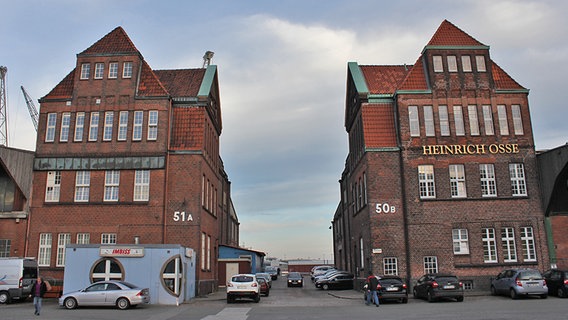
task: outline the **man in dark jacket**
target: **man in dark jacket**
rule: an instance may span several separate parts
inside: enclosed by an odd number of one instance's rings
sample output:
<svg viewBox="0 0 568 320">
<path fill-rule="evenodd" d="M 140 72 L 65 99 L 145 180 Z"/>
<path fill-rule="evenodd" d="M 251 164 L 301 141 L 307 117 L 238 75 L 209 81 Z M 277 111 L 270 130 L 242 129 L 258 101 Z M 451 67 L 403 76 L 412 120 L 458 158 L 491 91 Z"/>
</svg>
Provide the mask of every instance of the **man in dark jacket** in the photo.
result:
<svg viewBox="0 0 568 320">
<path fill-rule="evenodd" d="M 40 276 L 39 278 L 38 276 L 37 281 L 33 283 L 31 291 L 31 295 L 33 298 L 33 302 L 35 309 L 35 310 L 34 314 L 39 316 L 40 314 L 41 309 L 42 305 L 42 299 L 45 293 L 48 289 L 47 290 L 47 285 Z"/>
<path fill-rule="evenodd" d="M 378 283 L 379 285 L 378 278 L 371 272 L 369 272 L 369 275 L 366 281 L 367 289 L 367 294 L 366 305 L 370 305 L 371 301 L 372 302 L 377 306 L 375 307 L 379 307 L 379 300 L 377 292 Z"/>
</svg>

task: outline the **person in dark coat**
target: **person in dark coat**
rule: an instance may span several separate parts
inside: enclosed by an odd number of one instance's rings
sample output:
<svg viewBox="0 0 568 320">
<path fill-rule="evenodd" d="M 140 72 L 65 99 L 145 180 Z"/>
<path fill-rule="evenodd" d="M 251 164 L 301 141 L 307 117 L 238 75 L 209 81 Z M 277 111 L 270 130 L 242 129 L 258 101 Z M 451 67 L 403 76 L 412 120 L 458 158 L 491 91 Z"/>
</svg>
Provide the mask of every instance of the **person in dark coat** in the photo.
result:
<svg viewBox="0 0 568 320">
<path fill-rule="evenodd" d="M 42 305 L 42 300 L 44 295 L 48 289 L 47 286 L 46 282 L 40 277 L 38 277 L 36 281 L 36 282 L 33 283 L 31 291 L 31 295 L 33 298 L 33 304 L 35 308 L 35 310 L 34 314 L 38 316 L 40 315 L 40 313 Z"/>
<path fill-rule="evenodd" d="M 371 271 L 366 281 L 367 289 L 366 305 L 371 305 L 369 304 L 374 303 L 378 308 L 379 306 L 379 300 L 377 290 L 378 283 L 379 285 L 378 279 Z"/>
</svg>

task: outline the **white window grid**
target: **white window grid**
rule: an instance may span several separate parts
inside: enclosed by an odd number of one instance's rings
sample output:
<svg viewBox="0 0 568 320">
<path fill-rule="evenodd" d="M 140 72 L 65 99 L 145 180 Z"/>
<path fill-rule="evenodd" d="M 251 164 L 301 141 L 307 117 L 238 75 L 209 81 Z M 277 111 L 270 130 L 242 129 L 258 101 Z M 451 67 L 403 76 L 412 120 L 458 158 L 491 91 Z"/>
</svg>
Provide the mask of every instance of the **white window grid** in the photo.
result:
<svg viewBox="0 0 568 320">
<path fill-rule="evenodd" d="M 425 132 L 426 136 L 435 136 L 434 118 L 432 106 L 425 106 L 423 107 L 424 115 L 424 122 Z"/>
<path fill-rule="evenodd" d="M 90 181 L 90 171 L 76 171 L 75 198 L 75 202 L 85 202 L 89 201 Z"/>
<path fill-rule="evenodd" d="M 494 164 L 479 164 L 480 172 L 480 179 L 481 185 L 482 197 L 493 197 L 497 196 L 496 183 L 494 168 Z"/>
<path fill-rule="evenodd" d="M 70 243 L 71 243 L 71 234 L 69 233 L 60 233 L 58 236 L 57 254 L 56 265 L 57 267 L 61 267 L 65 266 L 65 246 Z"/>
<path fill-rule="evenodd" d="M 104 63 L 96 63 L 95 66 L 95 70 L 94 79 L 101 79 L 103 78 L 104 70 Z"/>
<path fill-rule="evenodd" d="M 491 105 L 484 105 L 482 106 L 483 112 L 484 122 L 485 134 L 488 135 L 494 135 L 494 126 L 493 122 L 492 109 Z"/>
<path fill-rule="evenodd" d="M 532 227 L 521 227 L 521 238 L 523 258 L 524 262 L 532 262 L 536 261 L 536 252 L 534 236 Z"/>
<path fill-rule="evenodd" d="M 102 233 L 101 236 L 101 244 L 116 244 L 117 242 L 117 237 L 116 233 Z"/>
<path fill-rule="evenodd" d="M 504 105 L 498 105 L 497 108 L 498 113 L 498 117 L 500 132 L 501 135 L 509 135 L 509 132 L 507 118 L 506 106 Z"/>
<path fill-rule="evenodd" d="M 108 78 L 113 79 L 117 78 L 118 74 L 118 62 L 113 62 L 109 63 L 109 71 Z"/>
<path fill-rule="evenodd" d="M 462 57 L 461 55 L 462 68 L 463 72 L 472 72 L 472 70 L 471 57 L 468 55 L 463 55 Z"/>
<path fill-rule="evenodd" d="M 503 227 L 501 231 L 502 249 L 503 250 L 504 262 L 517 262 L 516 248 L 514 230 L 512 227 Z"/>
<path fill-rule="evenodd" d="M 467 229 L 453 229 L 452 231 L 453 243 L 453 250 L 454 254 L 458 255 L 465 254 L 469 254 L 469 246 L 468 233 Z"/>
<path fill-rule="evenodd" d="M 409 117 L 409 125 L 410 133 L 411 137 L 419 137 L 420 135 L 420 127 L 419 120 L 418 107 L 416 106 L 410 106 L 408 107 Z"/>
<path fill-rule="evenodd" d="M 487 71 L 485 61 L 485 57 L 481 55 L 479 55 L 475 57 L 476 59 L 476 64 L 478 73 L 479 72 L 485 72 Z"/>
<path fill-rule="evenodd" d="M 127 111 L 120 111 L 119 118 L 119 125 L 117 141 L 125 141 L 127 137 L 128 125 L 128 118 L 129 112 Z"/>
<path fill-rule="evenodd" d="M 77 233 L 76 242 L 78 244 L 89 244 L 90 242 L 90 233 Z"/>
<path fill-rule="evenodd" d="M 438 110 L 440 126 L 440 132 L 441 136 L 449 136 L 450 134 L 450 127 L 449 123 L 448 110 L 446 105 L 440 105 L 439 107 L 438 105 Z"/>
<path fill-rule="evenodd" d="M 436 273 L 438 272 L 438 268 L 437 257 L 435 256 L 425 256 L 423 259 L 424 269 L 424 273 Z"/>
<path fill-rule="evenodd" d="M 157 140 L 158 128 L 158 111 L 156 110 L 150 110 L 148 116 L 148 130 L 147 139 L 150 140 Z"/>
<path fill-rule="evenodd" d="M 10 257 L 11 247 L 11 239 L 0 239 L 0 257 L 4 258 L 5 257 Z"/>
<path fill-rule="evenodd" d="M 142 135 L 143 115 L 143 111 L 136 111 L 134 112 L 133 135 L 132 140 L 136 141 L 140 141 L 142 139 Z"/>
<path fill-rule="evenodd" d="M 105 118 L 103 134 L 103 141 L 108 141 L 112 140 L 113 129 L 114 117 L 114 112 L 110 111 L 109 112 L 105 112 Z"/>
<path fill-rule="evenodd" d="M 383 258 L 383 266 L 384 274 L 387 275 L 398 275 L 398 262 L 396 257 L 387 257 Z"/>
<path fill-rule="evenodd" d="M 106 259 L 102 260 L 99 260 L 93 268 L 94 271 L 91 275 L 91 282 L 114 280 L 119 280 L 123 279 L 123 271 L 121 267 L 117 262 L 112 259 Z M 95 272 L 99 270 L 103 272 Z"/>
<path fill-rule="evenodd" d="M 47 171 L 46 191 L 45 198 L 45 202 L 58 202 L 60 197 L 61 175 L 61 171 Z"/>
<path fill-rule="evenodd" d="M 420 198 L 436 198 L 435 189 L 434 170 L 432 165 L 420 165 L 418 168 L 419 182 L 419 186 Z"/>
<path fill-rule="evenodd" d="M 523 135 L 524 133 L 522 118 L 521 110 L 520 105 L 512 105 L 511 108 L 513 123 L 514 131 L 515 135 Z"/>
<path fill-rule="evenodd" d="M 57 114 L 55 113 L 48 113 L 47 118 L 47 126 L 45 138 L 45 142 L 53 142 L 55 139 L 55 134 L 57 118 Z"/>
<path fill-rule="evenodd" d="M 148 201 L 149 199 L 150 172 L 149 170 L 136 170 L 135 174 L 134 195 L 134 201 Z"/>
<path fill-rule="evenodd" d="M 75 128 L 74 141 L 82 141 L 83 137 L 84 129 L 85 113 L 83 112 L 78 112 L 76 115 Z"/>
<path fill-rule="evenodd" d="M 109 170 L 105 172 L 105 186 L 104 201 L 118 201 L 120 178 L 120 171 L 116 170 Z"/>
<path fill-rule="evenodd" d="M 91 141 L 97 141 L 98 135 L 99 123 L 99 119 L 100 117 L 99 112 L 93 112 L 92 114 L 91 112 L 90 123 L 89 132 L 89 136 L 88 140 Z"/>
<path fill-rule="evenodd" d="M 527 196 L 527 191 L 524 170 L 524 165 L 520 163 L 513 163 L 509 164 L 509 168 L 512 190 L 512 196 Z"/>
<path fill-rule="evenodd" d="M 67 112 L 66 112 L 62 114 L 61 128 L 60 131 L 60 141 L 63 142 L 67 142 L 69 137 L 69 133 L 70 123 L 71 114 Z"/>
<path fill-rule="evenodd" d="M 453 55 L 449 55 L 447 56 L 448 70 L 450 72 L 456 72 L 458 71 L 457 62 L 457 57 Z"/>
<path fill-rule="evenodd" d="M 122 77 L 125 78 L 131 78 L 132 76 L 132 62 L 124 62 L 123 65 L 123 72 Z"/>
<path fill-rule="evenodd" d="M 39 243 L 38 262 L 38 266 L 50 266 L 51 256 L 52 238 L 52 234 L 50 233 L 41 233 L 40 236 Z"/>
<path fill-rule="evenodd" d="M 434 56 L 433 57 L 433 64 L 434 72 L 438 72 L 436 73 L 442 72 L 444 71 L 443 66 L 442 56 L 436 55 Z"/>
<path fill-rule="evenodd" d="M 496 245 L 495 228 L 482 228 L 482 238 L 484 257 L 484 263 L 492 263 L 497 262 L 497 252 Z"/>
<path fill-rule="evenodd" d="M 91 65 L 88 63 L 83 63 L 81 66 L 81 73 L 80 78 L 81 80 L 85 80 L 90 78 L 90 71 Z"/>
<path fill-rule="evenodd" d="M 465 134 L 465 128 L 463 114 L 462 106 L 456 105 L 454 106 L 453 106 L 455 130 L 456 136 L 464 136 Z"/>
<path fill-rule="evenodd" d="M 182 288 L 183 280 L 183 266 L 179 255 L 166 263 L 162 272 L 162 277 L 165 288 L 173 294 L 179 296 Z"/>
<path fill-rule="evenodd" d="M 450 181 L 451 197 L 454 198 L 462 198 L 467 196 L 466 187 L 465 172 L 464 165 L 460 164 L 453 164 L 449 166 Z"/>
<path fill-rule="evenodd" d="M 468 113 L 470 129 L 470 133 L 472 136 L 476 136 L 480 135 L 479 122 L 478 116 L 477 107 L 476 105 L 469 105 L 468 108 Z"/>
</svg>

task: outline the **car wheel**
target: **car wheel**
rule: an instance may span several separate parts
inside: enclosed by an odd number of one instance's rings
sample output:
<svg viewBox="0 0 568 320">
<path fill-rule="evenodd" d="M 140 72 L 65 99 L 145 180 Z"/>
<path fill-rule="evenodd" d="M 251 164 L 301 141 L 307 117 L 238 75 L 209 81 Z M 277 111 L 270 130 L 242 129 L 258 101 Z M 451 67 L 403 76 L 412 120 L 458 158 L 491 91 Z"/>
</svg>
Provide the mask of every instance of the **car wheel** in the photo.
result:
<svg viewBox="0 0 568 320">
<path fill-rule="evenodd" d="M 0 292 L 0 304 L 5 304 L 9 302 L 10 297 L 8 292 L 4 291 Z"/>
<path fill-rule="evenodd" d="M 267 298 L 269 295 L 269 291 L 267 291 L 265 295 Z"/>
<path fill-rule="evenodd" d="M 490 291 L 491 291 L 491 295 L 496 296 L 497 294 L 497 292 L 494 286 L 491 286 Z"/>
<path fill-rule="evenodd" d="M 119 298 L 116 303 L 117 307 L 122 310 L 128 309 L 130 307 L 130 303 L 128 299 L 123 297 L 121 298 Z"/>
<path fill-rule="evenodd" d="M 427 295 L 427 301 L 429 302 L 433 302 L 434 300 L 434 298 L 433 298 L 430 290 L 428 290 Z"/>
<path fill-rule="evenodd" d="M 70 309 L 75 309 L 77 306 L 77 301 L 73 298 L 67 298 L 64 300 L 64 304 L 65 308 Z"/>
<path fill-rule="evenodd" d="M 561 288 L 559 288 L 557 292 L 558 297 L 561 298 L 565 298 L 566 296 L 566 295 L 563 289 Z"/>
<path fill-rule="evenodd" d="M 254 298 L 254 302 L 257 303 L 260 301 L 260 294 L 257 294 Z"/>
<path fill-rule="evenodd" d="M 418 298 L 417 290 L 415 288 L 413 291 L 413 296 L 414 298 Z"/>
<path fill-rule="evenodd" d="M 408 303 L 408 298 L 403 298 L 401 301 L 401 303 L 405 304 Z"/>
<path fill-rule="evenodd" d="M 457 302 L 463 302 L 464 301 L 464 297 L 462 296 L 458 296 L 460 297 L 457 297 L 456 301 L 457 299 Z"/>
<path fill-rule="evenodd" d="M 323 290 L 328 290 L 329 289 L 329 285 L 327 284 L 325 284 L 322 286 Z"/>
<path fill-rule="evenodd" d="M 549 294 L 543 294 L 539 297 L 542 299 L 547 299 L 548 295 Z"/>
<path fill-rule="evenodd" d="M 228 294 L 226 299 L 228 304 L 232 303 L 233 301 L 232 297 L 229 295 Z"/>
<path fill-rule="evenodd" d="M 511 289 L 510 291 L 510 295 L 511 299 L 518 299 L 518 295 L 514 289 Z"/>
</svg>

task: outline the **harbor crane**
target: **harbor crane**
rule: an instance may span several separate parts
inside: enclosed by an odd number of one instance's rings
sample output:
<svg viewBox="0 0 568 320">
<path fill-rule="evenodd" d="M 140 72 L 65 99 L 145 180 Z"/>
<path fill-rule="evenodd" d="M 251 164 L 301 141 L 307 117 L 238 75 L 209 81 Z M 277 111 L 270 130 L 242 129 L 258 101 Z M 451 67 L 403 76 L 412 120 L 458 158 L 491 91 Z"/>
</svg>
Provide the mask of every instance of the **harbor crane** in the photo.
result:
<svg viewBox="0 0 568 320">
<path fill-rule="evenodd" d="M 36 131 L 37 133 L 38 127 L 38 117 L 39 117 L 37 108 L 35 106 L 32 99 L 28 94 L 24 88 L 25 87 L 21 86 L 21 89 L 23 93 L 26 103 L 29 112 Z"/>
<path fill-rule="evenodd" d="M 8 146 L 7 125 L 7 105 L 6 84 L 6 79 L 7 67 L 3 66 L 0 66 L 0 145 L 4 146 Z"/>
</svg>

